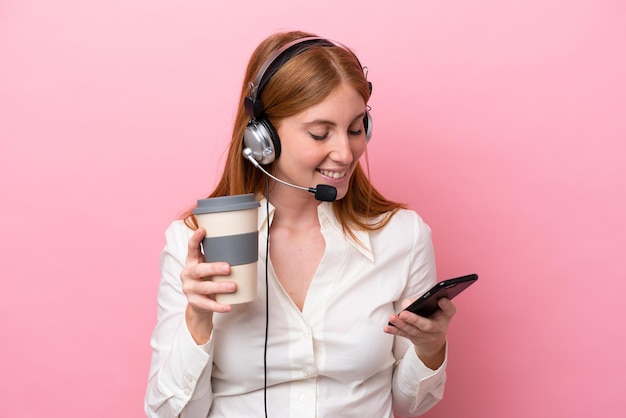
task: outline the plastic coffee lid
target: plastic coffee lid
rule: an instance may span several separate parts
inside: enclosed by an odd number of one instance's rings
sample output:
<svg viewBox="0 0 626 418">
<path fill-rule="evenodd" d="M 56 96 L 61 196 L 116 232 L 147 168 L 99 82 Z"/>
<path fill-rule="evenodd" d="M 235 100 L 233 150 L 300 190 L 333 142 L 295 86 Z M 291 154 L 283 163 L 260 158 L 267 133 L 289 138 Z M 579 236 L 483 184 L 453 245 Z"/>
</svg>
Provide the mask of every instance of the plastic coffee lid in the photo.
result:
<svg viewBox="0 0 626 418">
<path fill-rule="evenodd" d="M 254 199 L 254 194 L 245 194 L 239 195 L 217 197 L 197 200 L 197 207 L 193 210 L 193 214 L 199 214 L 223 212 L 251 209 L 260 207 L 260 203 Z"/>
</svg>

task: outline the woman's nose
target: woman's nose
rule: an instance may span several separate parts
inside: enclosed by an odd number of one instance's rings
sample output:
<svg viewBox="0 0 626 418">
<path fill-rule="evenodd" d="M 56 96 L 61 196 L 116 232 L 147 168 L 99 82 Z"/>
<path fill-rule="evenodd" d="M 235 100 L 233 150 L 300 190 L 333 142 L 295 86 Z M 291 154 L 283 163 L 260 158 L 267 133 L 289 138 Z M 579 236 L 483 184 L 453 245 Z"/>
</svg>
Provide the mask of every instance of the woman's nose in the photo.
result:
<svg viewBox="0 0 626 418">
<path fill-rule="evenodd" d="M 341 135 L 334 138 L 331 145 L 332 149 L 329 156 L 333 160 L 345 164 L 349 164 L 353 161 L 353 156 L 350 139 L 347 135 Z"/>
</svg>

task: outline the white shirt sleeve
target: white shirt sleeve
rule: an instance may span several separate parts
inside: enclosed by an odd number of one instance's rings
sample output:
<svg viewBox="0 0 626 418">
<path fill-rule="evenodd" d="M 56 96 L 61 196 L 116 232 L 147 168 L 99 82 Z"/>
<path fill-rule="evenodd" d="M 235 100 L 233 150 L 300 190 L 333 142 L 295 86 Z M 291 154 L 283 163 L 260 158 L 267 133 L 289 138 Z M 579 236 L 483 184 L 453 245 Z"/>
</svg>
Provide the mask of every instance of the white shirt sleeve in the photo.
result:
<svg viewBox="0 0 626 418">
<path fill-rule="evenodd" d="M 444 388 L 446 379 L 447 353 L 447 344 L 445 359 L 442 365 L 436 370 L 432 370 L 424 365 L 415 352 L 411 344 L 409 343 L 405 355 L 396 365 L 393 376 L 393 408 L 397 418 L 411 417 L 423 414 L 431 408 L 443 398 Z"/>
<path fill-rule="evenodd" d="M 394 348 L 394 355 L 398 360 L 394 367 L 392 386 L 393 408 L 397 418 L 421 415 L 442 399 L 446 380 L 447 352 L 447 343 L 444 363 L 436 370 L 432 370 L 423 364 L 415 352 L 414 347 L 408 339 L 400 337 L 395 337 Z M 411 266 L 409 283 L 404 294 L 396 307 L 396 312 L 401 309 L 400 302 L 405 298 L 418 296 L 436 283 L 436 277 L 435 258 L 430 229 L 419 216 L 415 215 L 414 242 L 411 257 Z"/>
<path fill-rule="evenodd" d="M 187 248 L 187 242 L 192 233 L 181 220 L 171 224 L 166 232 L 166 245 L 161 255 L 161 278 L 158 291 L 158 300 L 157 323 L 152 335 L 151 344 L 153 350 L 147 389 L 144 402 L 145 411 L 148 417 L 196 417 L 207 416 L 212 402 L 211 379 L 213 340 L 201 346 L 195 343 L 185 323 L 186 297 L 183 292 L 180 274 L 184 266 Z"/>
</svg>

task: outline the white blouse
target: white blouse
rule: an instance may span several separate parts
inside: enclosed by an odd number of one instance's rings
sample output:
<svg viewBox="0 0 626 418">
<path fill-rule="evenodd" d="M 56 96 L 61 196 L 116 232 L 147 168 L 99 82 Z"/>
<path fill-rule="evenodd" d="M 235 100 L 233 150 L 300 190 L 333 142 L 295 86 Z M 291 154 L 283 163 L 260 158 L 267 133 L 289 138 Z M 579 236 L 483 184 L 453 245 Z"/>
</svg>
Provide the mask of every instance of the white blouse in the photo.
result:
<svg viewBox="0 0 626 418">
<path fill-rule="evenodd" d="M 157 322 L 151 341 L 153 352 L 145 401 L 145 411 L 149 417 L 260 417 L 264 415 L 264 395 L 269 417 L 311 418 L 316 417 L 373 417 L 414 416 L 425 412 L 443 397 L 447 359 L 436 372 L 428 368 L 417 357 L 409 340 L 384 333 L 383 329 L 392 313 L 400 311 L 402 299 L 419 296 L 436 282 L 435 264 L 430 229 L 414 211 L 400 210 L 383 229 L 375 232 L 357 231 L 359 243 L 344 234 L 330 203 L 322 202 L 318 208 L 319 221 L 326 245 L 323 257 L 310 285 L 302 311 L 297 308 L 277 279 L 269 259 L 267 281 L 269 285 L 269 307 L 266 392 L 264 388 L 264 367 L 267 212 L 264 199 L 259 210 L 258 300 L 246 304 L 234 305 L 231 313 L 214 313 L 214 328 L 209 342 L 199 347 L 193 340 L 185 324 L 186 298 L 182 291 L 180 274 L 184 266 L 189 238 L 193 232 L 180 221 L 173 222 L 166 231 L 166 245 L 162 253 Z M 270 223 L 274 209 L 270 206 Z"/>
</svg>

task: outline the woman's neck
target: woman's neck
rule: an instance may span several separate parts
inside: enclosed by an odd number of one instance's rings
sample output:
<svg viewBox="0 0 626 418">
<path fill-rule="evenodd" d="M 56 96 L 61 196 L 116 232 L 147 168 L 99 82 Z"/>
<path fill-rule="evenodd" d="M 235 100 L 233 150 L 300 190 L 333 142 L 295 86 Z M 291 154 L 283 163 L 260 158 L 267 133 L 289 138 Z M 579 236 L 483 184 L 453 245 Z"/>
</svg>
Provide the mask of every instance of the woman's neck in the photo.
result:
<svg viewBox="0 0 626 418">
<path fill-rule="evenodd" d="M 318 211 L 319 201 L 315 200 L 313 196 L 307 192 L 290 189 L 283 187 L 277 187 L 270 191 L 269 201 L 275 207 L 274 222 L 278 222 L 280 225 L 287 226 L 298 225 L 303 227 L 308 226 L 319 225 Z"/>
</svg>

